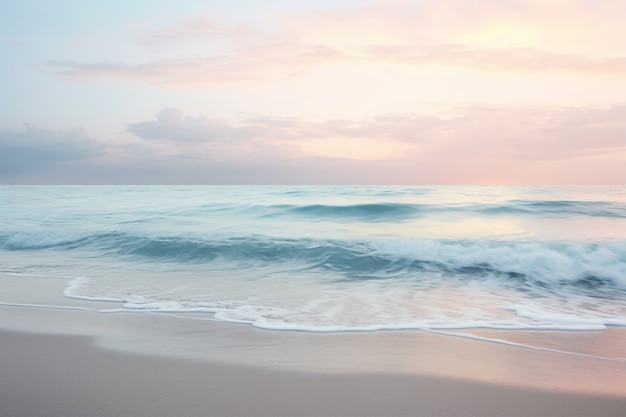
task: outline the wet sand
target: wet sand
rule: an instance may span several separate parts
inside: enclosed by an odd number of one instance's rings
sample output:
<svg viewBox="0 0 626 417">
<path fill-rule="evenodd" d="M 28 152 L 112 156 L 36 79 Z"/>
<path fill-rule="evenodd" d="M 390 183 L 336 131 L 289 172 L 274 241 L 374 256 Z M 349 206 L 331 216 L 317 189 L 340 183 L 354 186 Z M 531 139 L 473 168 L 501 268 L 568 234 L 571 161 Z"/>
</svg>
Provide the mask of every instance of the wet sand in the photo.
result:
<svg viewBox="0 0 626 417">
<path fill-rule="evenodd" d="M 422 331 L 323 334 L 269 331 L 207 320 L 207 315 L 187 315 L 105 312 L 117 305 L 49 297 L 49 293 L 61 294 L 65 281 L 46 281 L 45 296 L 33 297 L 33 285 L 24 277 L 17 278 L 0 276 L 3 304 L 0 309 L 0 416 L 20 417 L 127 416 L 461 416 L 625 416 L 626 405 L 626 329 L 619 327 L 596 332 L 513 332 L 474 329 L 458 331 L 493 341 Z M 517 345 L 495 343 L 494 339 L 504 339 Z M 23 305 L 34 300 L 40 305 Z"/>
</svg>

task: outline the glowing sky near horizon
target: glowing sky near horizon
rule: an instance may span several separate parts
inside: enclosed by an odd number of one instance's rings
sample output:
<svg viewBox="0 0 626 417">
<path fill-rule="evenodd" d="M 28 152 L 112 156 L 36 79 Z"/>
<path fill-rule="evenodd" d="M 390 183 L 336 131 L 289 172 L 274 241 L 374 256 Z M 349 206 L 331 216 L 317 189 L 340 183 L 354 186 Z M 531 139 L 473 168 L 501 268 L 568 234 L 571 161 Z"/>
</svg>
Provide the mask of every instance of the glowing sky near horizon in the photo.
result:
<svg viewBox="0 0 626 417">
<path fill-rule="evenodd" d="M 240 0 L 119 1 L 89 2 L 78 0 L 4 0 L 0 5 L 0 88 L 3 96 L 0 115 L 0 183 L 208 183 L 523 184 L 625 184 L 626 173 L 626 0 L 358 0 L 340 1 Z"/>
</svg>

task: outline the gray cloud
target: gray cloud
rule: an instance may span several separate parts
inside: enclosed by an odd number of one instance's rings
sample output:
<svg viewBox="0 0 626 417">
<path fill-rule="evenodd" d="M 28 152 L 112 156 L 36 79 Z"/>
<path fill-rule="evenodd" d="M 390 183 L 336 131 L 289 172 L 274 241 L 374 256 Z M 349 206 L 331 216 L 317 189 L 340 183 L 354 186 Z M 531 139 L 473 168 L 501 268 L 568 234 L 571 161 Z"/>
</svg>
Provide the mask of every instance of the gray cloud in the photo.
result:
<svg viewBox="0 0 626 417">
<path fill-rule="evenodd" d="M 128 129 L 142 140 L 105 146 L 89 137 L 83 129 L 56 131 L 28 127 L 22 130 L 0 130 L 0 183 L 139 183 L 162 184 L 312 183 L 472 183 L 502 178 L 506 183 L 623 182 L 626 150 L 626 103 L 603 108 L 516 108 L 481 106 L 468 106 L 452 109 L 447 117 L 420 115 L 387 114 L 364 120 L 333 120 L 315 123 L 297 119 L 256 116 L 232 120 L 185 116 L 180 109 L 165 108 L 152 120 L 128 124 Z M 306 155 L 300 146 L 308 140 L 342 141 L 342 138 L 361 138 L 415 145 L 415 151 L 394 158 L 365 160 Z"/>
<path fill-rule="evenodd" d="M 207 118 L 203 116 L 197 117 L 183 116 L 182 110 L 175 108 L 165 108 L 156 116 L 156 120 L 128 124 L 127 127 L 130 132 L 145 139 L 149 139 L 197 142 L 215 142 L 254 138 L 263 134 L 264 129 L 254 126 L 235 126 L 224 120 Z"/>
<path fill-rule="evenodd" d="M 87 135 L 83 128 L 62 131 L 48 130 L 27 126 L 22 130 L 0 129 L 0 177 L 10 177 L 24 173 L 41 172 L 47 172 L 63 164 L 79 162 L 96 156 L 102 152 L 102 146 Z"/>
<path fill-rule="evenodd" d="M 197 117 L 185 116 L 180 108 L 166 108 L 156 115 L 155 120 L 128 124 L 127 127 L 130 132 L 144 139 L 155 139 L 179 142 L 229 142 L 233 143 L 240 142 L 281 140 L 295 143 L 309 139 L 338 138 L 374 138 L 402 142 L 416 142 L 427 135 L 431 135 L 439 129 L 449 124 L 450 120 L 433 116 L 390 114 L 380 115 L 368 120 L 353 120 L 337 119 L 316 123 L 294 118 L 286 118 L 257 116 L 234 120 L 215 119 L 202 116 Z"/>
</svg>

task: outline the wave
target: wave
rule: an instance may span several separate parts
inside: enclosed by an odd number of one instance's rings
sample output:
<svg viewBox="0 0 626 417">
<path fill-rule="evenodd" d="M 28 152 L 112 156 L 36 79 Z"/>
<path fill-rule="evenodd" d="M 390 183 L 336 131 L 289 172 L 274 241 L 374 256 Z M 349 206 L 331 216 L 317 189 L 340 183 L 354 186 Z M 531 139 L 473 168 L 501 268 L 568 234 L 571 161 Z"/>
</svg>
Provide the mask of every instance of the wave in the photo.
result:
<svg viewBox="0 0 626 417">
<path fill-rule="evenodd" d="M 619 188 L 575 188 L 405 187 L 217 187 L 155 187 L 141 194 L 137 188 L 118 187 L 107 189 L 62 189 L 51 206 L 48 193 L 17 188 L 0 226 L 0 271 L 71 280 L 64 293 L 66 297 L 115 302 L 123 311 L 204 312 L 211 319 L 247 323 L 264 328 L 319 331 L 482 327 L 596 330 L 611 325 L 626 325 L 626 238 L 621 233 L 626 213 Z"/>
<path fill-rule="evenodd" d="M 419 213 L 420 206 L 415 204 L 391 203 L 386 203 L 369 203 L 345 205 L 326 205 L 322 204 L 306 205 L 276 205 L 269 207 L 275 211 L 272 215 L 281 214 L 305 216 L 320 219 L 318 220 L 333 219 L 357 219 L 369 221 L 379 221 L 392 220 L 396 221 L 412 217 Z"/>
<path fill-rule="evenodd" d="M 89 238 L 90 235 L 78 233 L 62 233 L 52 231 L 48 232 L 22 232 L 0 235 L 0 243 L 8 250 L 17 250 L 40 249 L 59 247 L 64 247 L 68 249 L 75 247 L 85 240 Z"/>
<path fill-rule="evenodd" d="M 217 260 L 231 263 L 236 268 L 253 264 L 270 266 L 288 264 L 297 272 L 325 274 L 327 280 L 336 282 L 403 279 L 414 279 L 416 284 L 429 285 L 428 277 L 450 280 L 497 280 L 516 287 L 521 291 L 532 291 L 537 288 L 551 288 L 555 291 L 568 286 L 574 286 L 584 290 L 610 293 L 613 289 L 626 289 L 626 241 L 614 241 L 565 243 L 561 242 L 537 242 L 470 239 L 460 240 L 407 238 L 335 239 L 307 238 L 285 238 L 259 234 L 228 234 L 144 235 L 120 232 L 80 235 L 74 234 L 22 233 L 0 236 L 0 243 L 7 250 L 19 251 L 53 249 L 60 251 L 89 252 L 101 257 L 114 258 L 137 258 L 160 262 L 177 262 L 183 264 L 209 264 Z"/>
<path fill-rule="evenodd" d="M 618 203 L 595 201 L 569 201 L 565 200 L 561 201 L 521 200 L 514 200 L 504 205 L 497 205 L 485 206 L 478 210 L 488 213 L 499 214 L 497 213 L 554 215 L 555 214 L 562 215 L 566 214 L 575 215 L 614 218 L 626 218 L 626 206 L 622 204 Z"/>
<path fill-rule="evenodd" d="M 476 214 L 488 216 L 509 215 L 542 216 L 552 217 L 556 215 L 560 217 L 567 216 L 582 216 L 612 218 L 626 218 L 626 206 L 619 203 L 592 201 L 553 201 L 531 200 L 514 200 L 499 204 L 483 204 L 479 203 L 446 205 L 440 204 L 382 202 L 339 205 L 326 204 L 293 205 L 287 204 L 249 207 L 248 211 L 261 217 L 305 217 L 310 220 L 324 221 L 328 220 L 335 221 L 396 222 L 418 217 L 435 214 Z"/>
</svg>

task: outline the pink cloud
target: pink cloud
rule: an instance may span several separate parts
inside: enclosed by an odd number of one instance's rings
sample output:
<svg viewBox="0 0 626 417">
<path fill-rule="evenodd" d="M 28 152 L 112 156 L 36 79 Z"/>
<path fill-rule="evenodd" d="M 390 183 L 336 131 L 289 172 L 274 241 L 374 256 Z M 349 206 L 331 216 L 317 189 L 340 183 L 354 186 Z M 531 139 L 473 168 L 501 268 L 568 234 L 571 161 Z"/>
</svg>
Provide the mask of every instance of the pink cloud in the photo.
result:
<svg viewBox="0 0 626 417">
<path fill-rule="evenodd" d="M 381 115 L 367 120 L 348 120 L 338 119 L 315 123 L 291 118 L 258 117 L 235 120 L 212 119 L 204 117 L 184 117 L 180 110 L 164 109 L 155 120 L 128 124 L 129 131 L 147 140 L 169 141 L 179 149 L 191 147 L 197 149 L 219 142 L 221 148 L 212 147 L 212 157 L 220 158 L 220 152 L 229 157 L 261 154 L 271 159 L 271 154 L 298 159 L 306 155 L 302 151 L 309 141 L 327 140 L 329 150 L 339 141 L 363 142 L 364 146 L 373 140 L 391 145 L 403 144 L 413 149 L 402 157 L 391 158 L 402 164 L 416 164 L 422 167 L 431 167 L 424 171 L 462 179 L 467 173 L 461 173 L 466 169 L 478 172 L 497 167 L 505 179 L 513 167 L 577 164 L 585 160 L 618 161 L 626 155 L 624 132 L 626 128 L 626 103 L 608 107 L 538 108 L 524 108 L 481 106 L 458 107 L 451 116 L 407 115 L 395 114 Z M 433 165 L 434 161 L 446 168 L 439 169 Z M 456 166 L 451 173 L 443 173 L 452 166 Z M 355 160 L 359 159 L 355 148 Z M 381 161 L 390 159 L 382 156 Z"/>
<path fill-rule="evenodd" d="M 303 183 L 436 184 L 557 184 L 561 183 L 598 184 L 622 184 L 626 175 L 626 144 L 623 133 L 626 129 L 626 103 L 605 107 L 530 108 L 482 106 L 465 106 L 450 110 L 448 116 L 389 114 L 361 120 L 338 119 L 316 122 L 297 119 L 259 116 L 235 119 L 188 116 L 178 109 L 168 108 L 161 111 L 153 119 L 129 124 L 127 128 L 141 140 L 134 143 L 105 143 L 89 137 L 81 130 L 62 132 L 28 129 L 23 132 L 0 131 L 0 155 L 5 162 L 0 170 L 0 181 L 46 183 L 50 182 L 211 183 Z M 415 151 L 393 157 L 364 160 L 342 156 L 324 156 L 301 152 L 307 141 L 321 139 L 334 143 L 344 140 L 376 140 L 380 142 L 415 145 Z"/>
<path fill-rule="evenodd" d="M 149 85 L 165 87 L 180 86 L 194 87 L 201 86 L 208 87 L 234 83 L 278 80 L 304 73 L 315 67 L 339 60 L 347 60 L 348 56 L 330 47 L 319 45 L 283 43 L 266 45 L 247 52 L 231 53 L 220 53 L 198 57 L 182 58 L 164 58 L 139 63 L 117 62 L 85 63 L 70 61 L 49 61 L 49 65 L 57 70 L 55 74 L 66 79 L 81 81 L 95 79 L 118 78 Z"/>
<path fill-rule="evenodd" d="M 607 76 L 622 77 L 626 70 L 626 55 L 622 43 L 626 30 L 618 14 L 626 15 L 626 5 L 617 1 L 591 2 L 581 0 L 544 2 L 529 0 L 510 2 L 487 0 L 478 5 L 458 0 L 416 2 L 376 2 L 355 10 L 304 15 L 287 15 L 283 18 L 276 18 L 273 31 L 262 30 L 252 24 L 226 25 L 209 16 L 187 19 L 166 27 L 146 30 L 132 37 L 141 45 L 148 46 L 151 59 L 109 61 L 105 56 L 101 62 L 49 61 L 58 76 L 74 80 L 85 80 L 99 78 L 118 78 L 155 86 L 209 87 L 232 83 L 277 81 L 297 77 L 327 65 L 352 63 L 354 71 L 378 64 L 397 64 L 409 67 L 440 66 L 459 70 L 463 68 L 484 71 L 580 74 L 586 76 Z"/>
<path fill-rule="evenodd" d="M 518 72 L 522 71 L 553 71 L 602 75 L 612 75 L 623 76 L 626 71 L 626 57 L 615 57 L 599 59 L 581 55 L 556 53 L 529 48 L 489 49 L 479 49 L 461 45 L 448 44 L 450 45 L 374 45 L 367 47 L 373 61 L 391 62 L 409 66 L 437 65 Z"/>
</svg>

